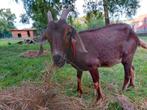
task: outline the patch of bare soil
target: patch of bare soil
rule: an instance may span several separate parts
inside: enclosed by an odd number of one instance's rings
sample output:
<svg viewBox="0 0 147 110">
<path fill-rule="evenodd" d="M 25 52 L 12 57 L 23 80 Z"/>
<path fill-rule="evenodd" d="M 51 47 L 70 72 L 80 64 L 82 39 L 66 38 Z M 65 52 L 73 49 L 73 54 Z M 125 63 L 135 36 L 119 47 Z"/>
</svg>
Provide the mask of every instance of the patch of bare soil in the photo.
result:
<svg viewBox="0 0 147 110">
<path fill-rule="evenodd" d="M 43 50 L 45 51 L 40 55 L 39 56 L 39 51 L 32 50 L 28 50 L 30 51 L 27 51 L 23 53 L 22 52 L 20 56 L 28 58 L 33 58 L 41 56 L 45 56 L 48 55 L 48 51 L 47 50 Z"/>
</svg>

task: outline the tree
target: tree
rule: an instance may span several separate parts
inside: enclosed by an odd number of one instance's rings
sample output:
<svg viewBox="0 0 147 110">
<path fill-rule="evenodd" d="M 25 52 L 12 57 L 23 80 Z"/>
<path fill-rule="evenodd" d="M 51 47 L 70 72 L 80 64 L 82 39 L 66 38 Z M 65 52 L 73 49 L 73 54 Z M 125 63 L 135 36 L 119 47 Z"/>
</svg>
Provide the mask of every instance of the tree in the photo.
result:
<svg viewBox="0 0 147 110">
<path fill-rule="evenodd" d="M 110 23 L 110 19 L 116 18 L 116 17 L 118 18 L 122 16 L 123 14 L 126 17 L 130 17 L 134 15 L 135 15 L 136 11 L 139 6 L 139 0 L 98 0 L 100 1 L 94 0 L 84 0 L 87 1 L 90 3 L 93 2 L 94 5 L 88 5 L 91 7 L 95 6 L 99 7 L 103 7 L 103 10 L 105 19 L 105 23 L 106 25 Z M 90 8 L 91 10 L 95 10 L 95 8 Z M 99 10 L 98 7 L 97 10 Z M 86 9 L 90 9 L 89 8 L 88 8 Z"/>
<path fill-rule="evenodd" d="M 14 23 L 14 21 L 16 18 L 15 14 L 11 13 L 10 9 L 0 9 L 0 33 L 2 38 L 2 34 L 4 34 L 5 33 L 10 34 L 10 29 L 11 29 L 15 28 Z"/>
<path fill-rule="evenodd" d="M 103 24 L 103 18 L 102 11 L 103 13 L 103 8 L 104 7 L 100 6 L 100 2 L 91 0 L 85 0 L 85 3 L 83 7 L 84 7 L 84 12 L 86 12 L 86 18 L 85 16 L 86 22 L 86 23 L 88 26 L 88 28 L 92 28 L 99 27 L 103 26 L 104 22 Z"/>
<path fill-rule="evenodd" d="M 33 26 L 37 28 L 38 30 L 42 30 L 42 28 L 46 28 L 47 24 L 47 13 L 49 9 L 52 13 L 54 19 L 57 19 L 58 9 L 57 9 L 58 7 L 56 6 L 59 6 L 59 0 L 52 0 L 54 1 L 48 0 L 50 1 L 42 0 L 23 0 L 24 7 L 26 11 L 27 16 L 31 18 L 32 18 L 33 22 L 34 20 Z"/>
<path fill-rule="evenodd" d="M 57 20 L 58 15 L 60 15 L 60 10 L 65 7 L 68 7 L 70 5 L 74 7 L 74 4 L 75 0 L 61 0 L 63 1 L 59 0 L 22 0 L 22 2 L 23 2 L 26 13 L 27 14 L 22 16 L 22 20 L 20 21 L 27 21 L 27 17 L 29 17 L 34 21 L 33 26 L 37 28 L 40 31 L 45 28 L 46 28 L 47 24 L 47 14 L 48 10 L 50 10 L 54 19 Z M 14 0 L 17 2 L 20 0 Z"/>
<path fill-rule="evenodd" d="M 26 15 L 28 14 L 23 14 L 19 16 L 21 17 L 20 21 L 21 23 L 28 24 L 30 23 L 30 20 L 28 16 Z"/>
<path fill-rule="evenodd" d="M 103 4 L 104 12 L 105 21 L 105 25 L 111 24 L 110 23 L 109 15 L 108 4 L 109 6 L 108 0 L 103 0 Z"/>
<path fill-rule="evenodd" d="M 108 9 L 110 14 L 108 15 L 113 16 L 110 18 L 114 18 L 118 17 L 119 20 L 119 17 L 123 17 L 121 16 L 127 17 L 131 17 L 135 15 L 137 10 L 140 6 L 139 5 L 139 0 L 107 0 L 108 4 Z"/>
</svg>

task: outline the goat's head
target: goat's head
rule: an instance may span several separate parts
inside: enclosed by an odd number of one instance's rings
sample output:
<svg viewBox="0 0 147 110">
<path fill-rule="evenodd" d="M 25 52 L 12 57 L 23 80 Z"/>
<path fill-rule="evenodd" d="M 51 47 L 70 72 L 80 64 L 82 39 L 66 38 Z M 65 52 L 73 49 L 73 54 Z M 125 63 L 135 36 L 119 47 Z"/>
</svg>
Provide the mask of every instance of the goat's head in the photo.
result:
<svg viewBox="0 0 147 110">
<path fill-rule="evenodd" d="M 62 67 L 65 63 L 67 55 L 67 53 L 69 54 L 73 54 L 74 56 L 75 52 L 75 50 L 76 38 L 77 40 L 76 35 L 77 33 L 75 29 L 71 26 L 66 23 L 66 19 L 68 14 L 70 10 L 71 9 L 64 9 L 61 16 L 60 20 L 59 20 L 56 22 L 54 22 L 50 11 L 48 13 L 48 22 L 47 33 L 49 44 L 50 42 L 51 51 L 54 63 L 56 65 L 59 67 Z"/>
</svg>

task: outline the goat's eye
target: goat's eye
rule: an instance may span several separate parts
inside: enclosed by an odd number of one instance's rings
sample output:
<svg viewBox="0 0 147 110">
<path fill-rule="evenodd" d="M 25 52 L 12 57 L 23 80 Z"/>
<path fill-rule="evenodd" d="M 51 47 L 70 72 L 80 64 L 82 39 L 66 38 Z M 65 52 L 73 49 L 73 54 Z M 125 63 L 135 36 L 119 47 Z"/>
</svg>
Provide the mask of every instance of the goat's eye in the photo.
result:
<svg viewBox="0 0 147 110">
<path fill-rule="evenodd" d="M 66 36 L 67 35 L 69 38 L 71 36 L 71 32 L 67 32 Z"/>
<path fill-rule="evenodd" d="M 72 32 L 70 31 L 69 31 L 66 33 L 66 37 L 69 41 L 72 35 Z"/>
<path fill-rule="evenodd" d="M 71 34 L 71 32 L 67 32 L 67 34 L 65 35 L 70 36 Z"/>
</svg>

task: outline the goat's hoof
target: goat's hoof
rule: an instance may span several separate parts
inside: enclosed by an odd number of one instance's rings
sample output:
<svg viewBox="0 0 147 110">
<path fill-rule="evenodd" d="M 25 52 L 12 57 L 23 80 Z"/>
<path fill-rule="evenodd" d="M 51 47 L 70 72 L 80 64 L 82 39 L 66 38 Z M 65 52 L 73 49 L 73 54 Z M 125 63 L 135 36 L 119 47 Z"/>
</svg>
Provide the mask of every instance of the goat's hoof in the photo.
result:
<svg viewBox="0 0 147 110">
<path fill-rule="evenodd" d="M 79 90 L 78 91 L 78 97 L 81 98 L 82 98 L 82 96 L 83 92 Z"/>
<path fill-rule="evenodd" d="M 103 95 L 99 97 L 97 97 L 95 104 L 98 105 L 104 101 L 105 101 L 106 97 Z"/>
<path fill-rule="evenodd" d="M 122 91 L 126 91 L 131 88 L 135 88 L 135 85 L 133 84 L 129 84 L 129 85 L 122 88 Z"/>
<path fill-rule="evenodd" d="M 135 88 L 135 85 L 133 84 L 129 84 L 128 88 Z"/>
<path fill-rule="evenodd" d="M 122 87 L 122 91 L 126 91 L 128 87 L 127 85 Z"/>
<path fill-rule="evenodd" d="M 96 102 L 100 102 L 98 101 L 103 100 L 105 99 L 105 95 L 103 94 L 99 95 L 101 96 L 97 96 Z"/>
<path fill-rule="evenodd" d="M 127 89 L 126 91 L 130 91 L 130 90 L 135 88 L 135 85 L 132 85 L 130 84 Z"/>
<path fill-rule="evenodd" d="M 78 97 L 81 98 L 82 98 L 82 94 L 78 93 Z"/>
</svg>

